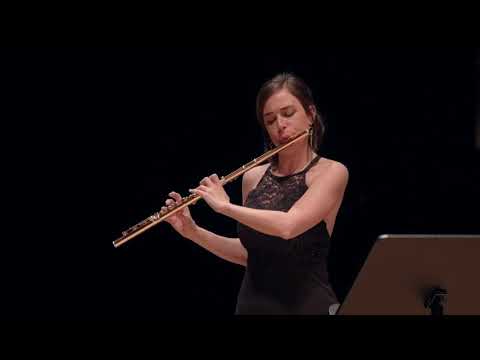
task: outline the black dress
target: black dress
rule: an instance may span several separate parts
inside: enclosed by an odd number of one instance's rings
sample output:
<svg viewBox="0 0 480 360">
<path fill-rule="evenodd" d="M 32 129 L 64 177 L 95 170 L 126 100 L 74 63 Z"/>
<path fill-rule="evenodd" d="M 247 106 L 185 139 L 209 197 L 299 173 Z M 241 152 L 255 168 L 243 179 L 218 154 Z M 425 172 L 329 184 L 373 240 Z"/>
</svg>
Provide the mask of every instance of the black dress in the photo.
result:
<svg viewBox="0 0 480 360">
<path fill-rule="evenodd" d="M 238 222 L 238 234 L 241 242 L 248 252 L 248 258 L 246 270 L 237 300 L 236 314 L 329 314 L 329 306 L 339 303 L 330 284 L 327 268 L 327 259 L 329 251 L 330 239 L 324 220 L 295 239 L 287 240 L 261 233 Z M 304 170 L 292 175 L 280 177 L 273 174 L 270 165 L 255 189 L 250 192 L 244 205 L 251 208 L 284 211 L 288 211 L 292 206 L 306 191 L 305 174 L 319 159 L 317 155 Z"/>
</svg>

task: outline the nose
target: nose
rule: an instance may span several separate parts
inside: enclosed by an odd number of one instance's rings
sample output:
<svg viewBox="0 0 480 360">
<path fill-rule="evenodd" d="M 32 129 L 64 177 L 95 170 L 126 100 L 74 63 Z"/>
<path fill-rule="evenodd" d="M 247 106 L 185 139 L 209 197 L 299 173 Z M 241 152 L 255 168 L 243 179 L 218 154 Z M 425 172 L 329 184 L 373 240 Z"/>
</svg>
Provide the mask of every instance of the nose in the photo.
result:
<svg viewBox="0 0 480 360">
<path fill-rule="evenodd" d="M 277 122 L 279 128 L 281 129 L 285 129 L 287 125 L 287 119 L 280 116 L 279 115 Z"/>
</svg>

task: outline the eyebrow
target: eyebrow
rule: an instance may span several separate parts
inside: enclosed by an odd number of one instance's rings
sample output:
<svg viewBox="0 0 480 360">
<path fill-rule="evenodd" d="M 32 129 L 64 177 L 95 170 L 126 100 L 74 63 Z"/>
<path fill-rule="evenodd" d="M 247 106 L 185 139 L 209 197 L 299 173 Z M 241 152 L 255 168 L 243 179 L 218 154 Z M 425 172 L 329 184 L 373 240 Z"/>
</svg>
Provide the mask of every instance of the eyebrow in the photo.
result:
<svg viewBox="0 0 480 360">
<path fill-rule="evenodd" d="M 288 105 L 286 106 L 285 106 L 281 108 L 280 109 L 280 110 L 284 110 L 290 107 L 294 107 L 294 105 Z M 267 112 L 269 113 L 264 113 L 263 116 L 266 116 L 271 114 L 274 112 Z"/>
</svg>

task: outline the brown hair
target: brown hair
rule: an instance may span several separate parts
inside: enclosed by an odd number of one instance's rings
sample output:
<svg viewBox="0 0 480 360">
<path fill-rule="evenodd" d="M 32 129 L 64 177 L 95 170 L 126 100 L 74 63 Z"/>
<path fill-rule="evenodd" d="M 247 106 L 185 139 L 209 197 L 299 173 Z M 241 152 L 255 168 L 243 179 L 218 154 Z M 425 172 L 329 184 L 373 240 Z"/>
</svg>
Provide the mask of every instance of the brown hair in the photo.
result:
<svg viewBox="0 0 480 360">
<path fill-rule="evenodd" d="M 265 150 L 273 149 L 273 145 L 266 130 L 263 117 L 263 110 L 266 102 L 272 95 L 284 88 L 288 89 L 290 93 L 296 97 L 302 105 L 304 109 L 307 113 L 311 113 L 309 107 L 315 104 L 313 96 L 311 91 L 307 84 L 299 77 L 291 73 L 282 73 L 277 75 L 263 84 L 258 93 L 256 101 L 256 109 L 257 119 L 261 126 L 265 144 Z M 325 131 L 325 126 L 322 118 L 317 110 L 314 115 L 312 126 L 313 131 L 312 138 L 312 151 L 318 151 L 323 139 Z M 278 157 L 275 155 L 271 160 L 274 164 L 278 162 Z"/>
</svg>

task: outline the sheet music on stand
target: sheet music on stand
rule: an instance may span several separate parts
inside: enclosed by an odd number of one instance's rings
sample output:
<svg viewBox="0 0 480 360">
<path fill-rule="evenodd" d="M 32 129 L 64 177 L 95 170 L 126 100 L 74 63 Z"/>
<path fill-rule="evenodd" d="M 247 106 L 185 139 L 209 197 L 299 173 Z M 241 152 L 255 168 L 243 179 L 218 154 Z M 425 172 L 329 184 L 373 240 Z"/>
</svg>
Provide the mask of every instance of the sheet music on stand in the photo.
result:
<svg viewBox="0 0 480 360">
<path fill-rule="evenodd" d="M 335 315 L 480 315 L 480 235 L 382 235 L 377 240 L 369 254 L 351 289 Z"/>
</svg>

